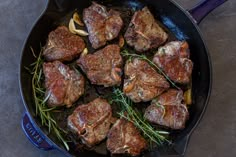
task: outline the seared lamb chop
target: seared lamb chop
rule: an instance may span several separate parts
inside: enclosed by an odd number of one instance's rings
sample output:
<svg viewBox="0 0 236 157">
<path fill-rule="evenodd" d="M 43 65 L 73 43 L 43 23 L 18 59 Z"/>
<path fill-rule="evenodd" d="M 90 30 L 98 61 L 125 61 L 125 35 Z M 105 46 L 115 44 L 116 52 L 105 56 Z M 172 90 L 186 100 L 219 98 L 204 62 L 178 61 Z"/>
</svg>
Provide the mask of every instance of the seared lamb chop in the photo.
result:
<svg viewBox="0 0 236 157">
<path fill-rule="evenodd" d="M 68 118 L 68 126 L 71 130 L 72 131 L 77 134 L 84 144 L 88 146 L 89 147 L 93 146 L 98 143 L 105 139 L 107 135 L 111 125 L 112 111 L 110 104 L 104 99 L 100 98 L 98 98 L 87 104 L 79 105 L 74 111 Z"/>
<path fill-rule="evenodd" d="M 182 90 L 169 89 L 169 90 L 158 97 L 156 99 L 152 100 L 151 104 L 146 110 L 144 116 L 148 121 L 164 126 L 174 129 L 181 129 L 185 128 L 185 123 L 189 116 L 189 112 L 186 106 L 187 105 L 182 103 L 183 99 L 183 94 Z"/>
<path fill-rule="evenodd" d="M 105 6 L 100 5 L 94 2 L 93 2 L 91 6 L 85 9 L 84 10 L 83 15 L 83 19 L 89 33 L 89 39 L 92 45 L 92 47 L 96 49 L 100 47 L 105 45 L 107 41 L 109 41 L 117 37 L 123 25 L 123 22 L 120 16 L 119 12 L 112 10 L 112 9 L 108 11 Z"/>
<path fill-rule="evenodd" d="M 134 124 L 124 119 L 118 119 L 114 125 L 112 127 L 109 132 L 107 142 L 107 149 L 113 154 L 128 154 L 133 156 L 137 156 L 138 155 L 147 147 L 147 143 L 143 137 L 142 137 L 137 129 L 134 125 Z"/>
<path fill-rule="evenodd" d="M 139 59 L 136 58 L 131 61 L 127 61 L 124 69 L 126 78 L 124 81 L 124 84 L 123 91 L 127 97 L 128 96 L 132 101 L 137 102 L 145 101 L 149 101 L 156 97 L 169 88 L 169 84 L 164 77 L 156 72 L 146 61 Z"/>
<path fill-rule="evenodd" d="M 153 59 L 153 62 L 164 71 L 169 78 L 175 82 L 178 83 L 186 84 L 190 82 L 191 74 L 192 74 L 193 64 L 191 60 L 189 58 L 189 48 L 187 42 L 183 41 L 172 41 L 163 46 L 159 48 Z"/>
<path fill-rule="evenodd" d="M 61 106 L 65 105 L 68 107 L 72 106 L 72 105 L 75 101 L 79 99 L 79 98 L 84 92 L 84 86 L 85 82 L 84 77 L 80 74 L 71 69 L 66 65 L 65 65 L 59 61 L 53 61 L 55 62 L 51 62 L 45 63 L 43 65 L 43 71 L 45 76 L 46 96 L 49 94 L 50 95 L 48 101 L 47 100 L 48 105 L 52 107 L 57 106 Z"/>
<path fill-rule="evenodd" d="M 156 48 L 162 44 L 167 40 L 168 36 L 168 34 L 159 26 L 151 13 L 147 7 L 145 7 L 140 11 L 138 11 L 134 14 L 127 30 L 124 37 L 125 37 L 127 44 L 133 47 L 138 51 L 141 52 L 149 50 L 153 48 Z"/>
<path fill-rule="evenodd" d="M 115 85 L 119 85 L 121 82 L 121 72 L 122 58 L 120 54 L 120 49 L 118 45 L 109 45 L 104 48 L 92 54 L 88 54 L 84 56 L 81 56 L 77 63 L 86 74 L 92 84 L 100 85 L 104 85 L 106 87 Z"/>
<path fill-rule="evenodd" d="M 67 27 L 63 26 L 59 26 L 58 28 L 53 31 L 49 33 L 48 40 L 43 53 L 44 56 L 47 61 L 52 61 L 56 60 L 63 61 L 70 61 L 79 56 L 80 53 L 84 50 L 85 46 L 85 44 L 82 38 L 78 36 L 73 34 L 69 31 Z"/>
</svg>

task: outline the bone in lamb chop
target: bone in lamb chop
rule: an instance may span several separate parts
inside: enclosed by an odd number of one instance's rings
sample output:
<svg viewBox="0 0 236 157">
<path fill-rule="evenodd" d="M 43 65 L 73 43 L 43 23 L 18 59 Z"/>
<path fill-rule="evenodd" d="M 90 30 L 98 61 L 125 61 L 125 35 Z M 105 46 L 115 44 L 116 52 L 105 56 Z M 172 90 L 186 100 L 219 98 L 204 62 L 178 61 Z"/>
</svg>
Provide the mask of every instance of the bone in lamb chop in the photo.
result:
<svg viewBox="0 0 236 157">
<path fill-rule="evenodd" d="M 78 100 L 80 96 L 84 93 L 84 87 L 85 81 L 84 77 L 80 73 L 73 70 L 69 68 L 70 67 L 64 64 L 59 61 L 55 61 L 53 62 L 48 62 L 43 64 L 43 70 L 45 78 L 46 96 L 49 95 L 49 97 L 47 101 L 47 103 L 50 107 L 61 106 L 66 105 L 67 107 L 71 107 L 74 102 Z"/>
<path fill-rule="evenodd" d="M 84 50 L 85 46 L 85 44 L 82 38 L 76 35 L 71 33 L 66 26 L 60 26 L 56 28 L 56 29 L 49 33 L 47 42 L 43 52 L 43 55 L 47 61 L 53 61 L 58 60 L 63 62 L 64 61 L 70 61 L 79 56 L 82 51 Z"/>
<path fill-rule="evenodd" d="M 118 36 L 121 29 L 123 25 L 123 22 L 120 16 L 120 13 L 112 9 L 108 10 L 105 6 L 93 2 L 91 6 L 83 10 L 83 19 L 86 26 L 88 30 L 89 35 L 89 39 L 91 43 L 93 48 L 96 49 L 106 45 L 106 42 L 114 39 Z"/>
<path fill-rule="evenodd" d="M 107 142 L 107 149 L 113 154 L 128 154 L 132 156 L 136 156 L 140 154 L 147 146 L 147 142 L 146 141 L 141 135 L 139 131 L 134 125 L 134 124 L 124 119 L 118 119 L 114 125 L 112 127 L 109 132 Z"/>
<path fill-rule="evenodd" d="M 122 63 L 122 58 L 120 54 L 120 50 L 119 46 L 114 44 L 115 45 L 108 45 L 104 48 L 92 54 L 88 54 L 84 56 L 81 56 L 77 61 L 77 63 L 80 67 L 86 74 L 88 78 L 91 82 L 92 84 L 101 85 L 108 87 L 116 85 L 120 85 L 121 81 L 121 75 L 122 69 L 121 71 Z"/>
<path fill-rule="evenodd" d="M 125 72 L 125 77 L 123 89 L 124 94 L 130 98 L 133 101 L 137 103 L 142 101 L 144 102 L 149 101 L 156 97 L 169 88 L 169 84 L 165 78 L 161 75 L 154 69 L 145 61 L 137 58 L 135 58 L 131 61 L 127 61 L 125 65 L 124 74 Z"/>
<path fill-rule="evenodd" d="M 170 89 L 169 90 L 158 97 L 152 100 L 151 105 L 146 108 L 144 116 L 149 122 L 153 123 L 168 127 L 172 129 L 181 129 L 185 128 L 185 124 L 189 116 L 189 113 L 186 104 L 183 103 L 183 94 L 182 90 Z"/>
<path fill-rule="evenodd" d="M 79 105 L 74 111 L 68 118 L 68 122 L 67 122 L 69 129 L 77 135 L 86 146 L 91 147 L 105 139 L 109 131 L 111 125 L 112 119 L 112 109 L 109 103 L 104 99 L 100 98 L 96 98 L 96 99 L 86 104 Z"/>
<path fill-rule="evenodd" d="M 153 61 L 159 68 L 161 68 L 170 79 L 177 83 L 183 84 L 187 84 L 190 82 L 192 73 L 193 66 L 193 62 L 188 58 L 190 58 L 189 47 L 187 42 L 185 41 L 172 41 L 161 47 L 158 50 L 154 56 Z"/>
<path fill-rule="evenodd" d="M 139 52 L 148 51 L 148 50 L 156 48 L 163 44 L 167 39 L 168 38 L 168 34 L 162 29 L 156 21 L 152 14 L 146 6 L 142 10 L 138 11 L 134 14 L 127 30 L 124 36 L 126 41 L 129 46 L 134 47 L 135 50 Z"/>
</svg>

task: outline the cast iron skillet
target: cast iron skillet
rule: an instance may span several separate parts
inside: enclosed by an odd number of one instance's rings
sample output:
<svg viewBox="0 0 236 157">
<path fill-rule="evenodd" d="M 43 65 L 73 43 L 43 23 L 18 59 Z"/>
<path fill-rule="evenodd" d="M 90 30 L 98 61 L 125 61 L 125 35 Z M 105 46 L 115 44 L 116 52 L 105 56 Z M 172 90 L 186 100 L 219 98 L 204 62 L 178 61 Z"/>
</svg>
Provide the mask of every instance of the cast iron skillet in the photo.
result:
<svg viewBox="0 0 236 157">
<path fill-rule="evenodd" d="M 191 54 L 191 59 L 194 64 L 193 74 L 192 77 L 193 103 L 190 109 L 190 118 L 188 121 L 185 129 L 174 133 L 175 137 L 173 140 L 173 145 L 170 147 L 157 149 L 143 154 L 144 157 L 171 156 L 182 156 L 184 155 L 189 138 L 192 132 L 200 120 L 205 110 L 209 99 L 211 88 L 211 81 L 212 77 L 211 70 L 211 63 L 208 51 L 202 38 L 197 25 L 208 13 L 219 5 L 227 0 L 207 0 L 201 3 L 194 8 L 188 11 L 183 9 L 172 0 L 124 0 L 120 1 L 116 0 L 100 0 L 99 3 L 117 8 L 130 8 L 134 10 L 140 9 L 144 6 L 148 6 L 156 18 L 168 29 L 170 34 L 171 34 L 180 40 L 185 40 L 189 43 Z M 48 4 L 46 9 L 34 26 L 24 45 L 20 66 L 20 76 L 19 74 L 21 96 L 26 110 L 22 120 L 22 127 L 25 133 L 31 142 L 40 149 L 47 150 L 56 149 L 69 156 L 105 156 L 92 151 L 86 151 L 82 152 L 72 151 L 67 152 L 61 144 L 53 136 L 49 136 L 46 128 L 40 125 L 40 119 L 35 116 L 35 110 L 32 95 L 32 90 L 31 81 L 32 77 L 25 68 L 35 61 L 30 49 L 31 46 L 36 52 L 39 52 L 40 44 L 44 45 L 46 41 L 48 33 L 54 29 L 63 19 L 67 15 L 76 9 L 80 11 L 91 4 L 91 1 L 81 0 L 49 0 Z"/>
</svg>

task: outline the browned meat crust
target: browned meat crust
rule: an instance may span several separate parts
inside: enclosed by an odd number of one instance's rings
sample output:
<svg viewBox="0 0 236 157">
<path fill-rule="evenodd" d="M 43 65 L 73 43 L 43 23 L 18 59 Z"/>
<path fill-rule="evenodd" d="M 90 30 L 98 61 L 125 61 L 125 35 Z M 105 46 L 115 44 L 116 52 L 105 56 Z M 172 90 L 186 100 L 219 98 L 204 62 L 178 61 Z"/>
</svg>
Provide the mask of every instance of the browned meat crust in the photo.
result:
<svg viewBox="0 0 236 157">
<path fill-rule="evenodd" d="M 44 56 L 47 61 L 52 61 L 56 60 L 63 61 L 70 61 L 79 56 L 79 55 L 83 50 L 85 48 L 85 44 L 82 38 L 69 32 L 68 28 L 64 26 L 59 26 L 58 28 L 53 31 L 49 33 L 48 40 L 43 53 Z"/>
<path fill-rule="evenodd" d="M 151 104 L 146 110 L 144 116 L 148 121 L 174 129 L 181 129 L 185 128 L 185 124 L 189 116 L 188 110 L 185 104 L 182 103 L 183 99 L 183 92 L 180 90 L 171 89 L 161 95 L 157 98 L 153 100 L 152 100 Z"/>
<path fill-rule="evenodd" d="M 147 7 L 144 7 L 141 11 L 137 11 L 133 16 L 128 28 L 124 36 L 128 45 L 134 47 L 137 51 L 141 52 L 149 50 L 153 48 L 156 48 L 162 44 L 167 40 L 168 36 L 168 34 L 159 26 L 151 13 Z"/>
<path fill-rule="evenodd" d="M 153 59 L 153 62 L 159 67 L 163 69 L 163 70 L 169 78 L 175 82 L 185 84 L 189 83 L 192 74 L 193 64 L 191 60 L 189 58 L 189 48 L 187 42 L 183 41 L 172 41 L 163 46 L 159 48 Z"/>
<path fill-rule="evenodd" d="M 68 107 L 72 106 L 72 105 L 75 101 L 79 99 L 79 98 L 84 92 L 84 83 L 85 85 L 84 77 L 80 74 L 71 69 L 66 65 L 63 64 L 59 61 L 53 61 L 55 62 L 51 62 L 45 63 L 43 65 L 43 70 L 45 78 L 46 93 L 46 97 L 49 93 L 50 94 L 49 98 L 47 102 L 49 106 L 53 107 L 54 106 L 61 106 L 65 105 Z"/>
<path fill-rule="evenodd" d="M 139 59 L 136 58 L 131 61 L 127 61 L 125 67 L 125 75 L 127 79 L 124 80 L 124 84 L 123 91 L 127 97 L 128 96 L 133 102 L 149 101 L 156 97 L 169 88 L 169 84 L 164 77 L 156 72 L 146 61 Z"/>
<path fill-rule="evenodd" d="M 100 47 L 105 45 L 107 41 L 109 41 L 117 37 L 123 25 L 123 22 L 120 16 L 119 12 L 112 10 L 112 9 L 108 11 L 106 7 L 93 2 L 91 6 L 85 9 L 84 8 L 83 19 L 85 24 L 88 30 L 89 34 L 89 39 L 92 45 L 92 47 L 96 49 Z"/>
<path fill-rule="evenodd" d="M 138 155 L 147 147 L 147 143 L 143 137 L 140 134 L 138 130 L 134 125 L 134 124 L 124 119 L 118 119 L 109 132 L 107 142 L 107 149 L 113 154 L 128 154 L 133 156 L 137 156 Z"/>
<path fill-rule="evenodd" d="M 122 58 L 120 54 L 120 49 L 118 45 L 109 45 L 104 48 L 92 54 L 88 54 L 84 56 L 81 56 L 77 63 L 86 74 L 92 84 L 100 85 L 104 85 L 106 87 L 110 86 L 119 85 L 121 82 L 121 74 Z"/>
<path fill-rule="evenodd" d="M 81 105 L 77 107 L 74 111 L 68 118 L 68 126 L 73 132 L 77 134 L 84 144 L 90 147 L 100 142 L 105 139 L 107 135 L 111 125 L 112 111 L 110 104 L 104 99 L 100 98 L 98 98 L 89 103 Z"/>
</svg>

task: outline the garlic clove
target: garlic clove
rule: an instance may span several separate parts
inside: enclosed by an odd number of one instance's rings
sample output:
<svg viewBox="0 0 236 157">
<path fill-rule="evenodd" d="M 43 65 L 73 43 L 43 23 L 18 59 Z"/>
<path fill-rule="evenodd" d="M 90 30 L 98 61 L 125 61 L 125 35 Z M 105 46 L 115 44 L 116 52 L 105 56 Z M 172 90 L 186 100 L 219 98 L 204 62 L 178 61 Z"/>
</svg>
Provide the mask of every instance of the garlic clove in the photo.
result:
<svg viewBox="0 0 236 157">
<path fill-rule="evenodd" d="M 77 34 L 81 36 L 88 36 L 88 33 L 86 31 L 78 29 L 76 29 L 75 24 L 73 19 L 71 18 L 69 22 L 69 31 L 74 34 Z"/>
<path fill-rule="evenodd" d="M 75 21 L 71 18 L 69 22 L 69 31 L 74 34 L 76 34 L 75 30 L 76 30 L 74 22 Z"/>
<path fill-rule="evenodd" d="M 74 32 L 79 35 L 82 36 L 88 36 L 89 35 L 88 32 L 87 32 L 83 30 L 75 29 Z"/>
<path fill-rule="evenodd" d="M 81 20 L 78 13 L 76 11 L 73 15 L 73 18 L 74 22 L 80 26 L 84 26 L 84 24 Z"/>
<path fill-rule="evenodd" d="M 88 51 L 88 49 L 86 47 L 81 54 L 82 57 L 86 55 L 87 55 Z"/>
<path fill-rule="evenodd" d="M 124 38 L 121 34 L 119 37 L 119 44 L 118 42 L 119 47 L 123 48 L 122 47 L 124 46 L 125 40 L 124 42 Z"/>
</svg>

